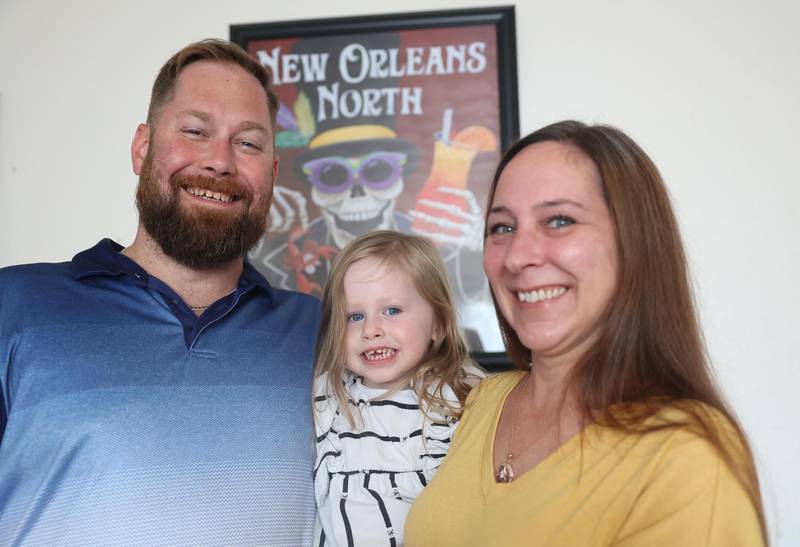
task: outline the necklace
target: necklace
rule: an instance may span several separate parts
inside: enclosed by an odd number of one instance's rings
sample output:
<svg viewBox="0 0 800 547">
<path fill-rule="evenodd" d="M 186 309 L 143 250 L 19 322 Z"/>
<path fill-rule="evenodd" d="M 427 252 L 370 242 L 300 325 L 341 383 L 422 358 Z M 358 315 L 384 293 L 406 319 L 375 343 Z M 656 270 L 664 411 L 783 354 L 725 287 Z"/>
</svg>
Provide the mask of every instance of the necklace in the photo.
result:
<svg viewBox="0 0 800 547">
<path fill-rule="evenodd" d="M 212 305 L 210 304 L 199 306 L 187 305 L 189 309 L 194 312 L 202 312 L 209 308 Z M 131 258 L 128 253 L 128 248 L 126 247 L 119 251 L 119 253 L 129 258 Z M 235 288 L 229 292 L 228 295 L 235 291 Z"/>
<path fill-rule="evenodd" d="M 188 305 L 189 309 L 196 312 L 202 312 L 209 308 L 213 303 L 212 301 L 212 303 L 205 305 L 200 306 L 196 306 Z M 230 296 L 234 291 L 235 293 L 236 288 L 234 288 L 229 292 L 222 297 L 223 298 Z"/>
<path fill-rule="evenodd" d="M 542 432 L 531 440 L 522 448 L 515 452 L 513 447 L 514 443 L 516 428 L 520 413 L 518 408 L 516 413 L 512 419 L 510 436 L 508 444 L 508 449 L 505 462 L 500 464 L 495 473 L 495 480 L 499 483 L 512 483 L 515 477 L 515 473 L 512 464 L 514 457 L 523 455 L 529 450 L 539 441 L 551 432 L 559 424 L 561 413 L 558 413 L 553 423 Z M 525 385 L 522 390 L 522 397 L 529 402 L 528 391 L 531 384 L 530 380 L 531 372 L 524 379 Z M 520 406 L 519 404 L 514 406 Z"/>
</svg>

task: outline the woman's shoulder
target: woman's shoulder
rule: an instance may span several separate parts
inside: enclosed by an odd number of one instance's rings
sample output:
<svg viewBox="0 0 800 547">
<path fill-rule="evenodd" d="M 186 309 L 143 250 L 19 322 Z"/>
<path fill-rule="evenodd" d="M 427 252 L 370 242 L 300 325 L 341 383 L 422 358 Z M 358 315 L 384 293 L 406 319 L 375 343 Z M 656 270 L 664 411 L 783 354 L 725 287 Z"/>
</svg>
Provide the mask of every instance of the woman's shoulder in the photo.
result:
<svg viewBox="0 0 800 547">
<path fill-rule="evenodd" d="M 722 437 L 729 441 L 731 436 L 735 439 L 740 438 L 740 433 L 732 420 L 720 410 L 702 402 L 691 400 L 680 400 L 667 403 L 647 421 L 647 425 L 655 427 L 663 427 L 675 429 L 680 436 L 705 438 L 714 437 Z"/>
<path fill-rule="evenodd" d="M 749 457 L 742 434 L 733 421 L 721 411 L 707 404 L 690 400 L 681 400 L 665 403 L 648 417 L 632 427 L 636 442 L 642 450 L 655 452 L 668 457 L 669 461 L 682 462 L 687 466 L 696 469 L 705 466 L 713 467 L 717 465 L 721 456 L 720 447 L 725 447 L 725 451 L 737 460 L 747 461 Z M 609 434 L 616 437 L 627 437 L 632 432 L 618 431 Z"/>
<path fill-rule="evenodd" d="M 510 391 L 523 377 L 527 371 L 514 370 L 497 373 L 489 374 L 478 384 L 477 389 L 486 394 L 495 392 Z"/>
<path fill-rule="evenodd" d="M 490 374 L 479 382 L 470 392 L 466 401 L 465 407 L 476 405 L 483 405 L 502 400 L 524 376 L 525 372 L 517 370 L 498 373 Z"/>
<path fill-rule="evenodd" d="M 595 439 L 600 441 L 597 447 L 601 456 L 611 449 L 621 462 L 628 462 L 631 469 L 639 469 L 651 476 L 651 480 L 663 485 L 666 490 L 680 486 L 682 491 L 711 491 L 723 482 L 731 484 L 737 483 L 738 472 L 752 465 L 752 461 L 746 442 L 737 426 L 725 413 L 710 406 L 696 401 L 674 401 L 665 404 L 644 420 L 625 429 L 596 424 L 586 429 L 589 447 Z"/>
<path fill-rule="evenodd" d="M 607 454 L 614 454 L 621 473 L 627 476 L 625 484 L 638 491 L 636 502 L 620 534 L 630 545 L 652 545 L 656 534 L 669 534 L 673 544 L 735 545 L 761 545 L 757 513 L 748 489 L 747 470 L 752 463 L 735 425 L 724 413 L 708 405 L 694 401 L 676 401 L 665 405 L 642 423 L 643 429 L 635 433 L 604 429 L 606 434 L 618 441 Z"/>
</svg>

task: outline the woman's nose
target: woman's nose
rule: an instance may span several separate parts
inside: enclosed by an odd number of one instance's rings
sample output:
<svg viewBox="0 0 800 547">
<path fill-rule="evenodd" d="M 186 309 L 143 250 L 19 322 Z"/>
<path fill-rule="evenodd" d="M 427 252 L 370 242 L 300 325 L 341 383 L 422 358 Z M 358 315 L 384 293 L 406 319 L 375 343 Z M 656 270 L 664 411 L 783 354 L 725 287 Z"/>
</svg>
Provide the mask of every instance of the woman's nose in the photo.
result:
<svg viewBox="0 0 800 547">
<path fill-rule="evenodd" d="M 537 267 L 542 265 L 545 260 L 545 254 L 546 244 L 544 235 L 538 230 L 533 229 L 531 230 L 519 231 L 514 234 L 509 244 L 505 257 L 505 265 L 508 270 L 515 273 L 521 271 L 527 267 Z"/>
</svg>

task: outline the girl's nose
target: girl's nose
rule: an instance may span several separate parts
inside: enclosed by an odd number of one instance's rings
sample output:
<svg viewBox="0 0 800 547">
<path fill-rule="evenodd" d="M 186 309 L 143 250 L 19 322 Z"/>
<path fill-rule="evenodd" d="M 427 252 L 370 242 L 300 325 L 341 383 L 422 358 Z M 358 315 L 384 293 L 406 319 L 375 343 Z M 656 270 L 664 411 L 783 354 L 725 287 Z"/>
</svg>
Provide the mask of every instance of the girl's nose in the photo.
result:
<svg viewBox="0 0 800 547">
<path fill-rule="evenodd" d="M 373 319 L 365 319 L 363 326 L 362 337 L 365 339 L 372 339 L 381 337 L 384 333 L 378 321 Z"/>
</svg>

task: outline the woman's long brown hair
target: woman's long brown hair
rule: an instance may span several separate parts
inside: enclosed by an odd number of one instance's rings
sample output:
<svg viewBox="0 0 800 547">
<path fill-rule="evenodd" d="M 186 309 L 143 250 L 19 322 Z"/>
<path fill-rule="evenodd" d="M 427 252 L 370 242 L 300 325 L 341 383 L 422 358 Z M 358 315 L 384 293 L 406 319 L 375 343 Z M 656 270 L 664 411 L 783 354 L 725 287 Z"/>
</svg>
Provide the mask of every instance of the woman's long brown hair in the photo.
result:
<svg viewBox="0 0 800 547">
<path fill-rule="evenodd" d="M 600 173 L 605 198 L 615 225 L 619 256 L 619 283 L 606 311 L 599 339 L 574 368 L 569 384 L 579 395 L 586 420 L 630 432 L 644 433 L 665 428 L 688 427 L 712 444 L 748 493 L 757 512 L 764 541 L 768 541 L 759 484 L 751 451 L 742 428 L 714 380 L 696 312 L 683 244 L 667 190 L 654 163 L 633 140 L 617 128 L 604 125 L 588 125 L 574 121 L 563 121 L 545 127 L 521 139 L 504 154 L 493 179 L 487 210 L 491 208 L 500 175 L 511 160 L 523 149 L 540 142 L 559 142 L 579 150 L 594 162 Z M 517 368 L 526 369 L 532 356 L 494 303 L 509 356 Z M 687 418 L 679 422 L 651 419 L 667 406 L 681 409 Z M 728 434 L 719 424 L 719 414 L 729 421 L 732 429 Z"/>
</svg>

